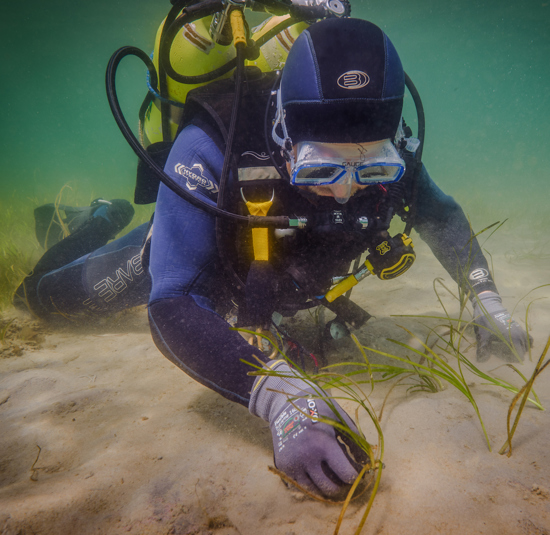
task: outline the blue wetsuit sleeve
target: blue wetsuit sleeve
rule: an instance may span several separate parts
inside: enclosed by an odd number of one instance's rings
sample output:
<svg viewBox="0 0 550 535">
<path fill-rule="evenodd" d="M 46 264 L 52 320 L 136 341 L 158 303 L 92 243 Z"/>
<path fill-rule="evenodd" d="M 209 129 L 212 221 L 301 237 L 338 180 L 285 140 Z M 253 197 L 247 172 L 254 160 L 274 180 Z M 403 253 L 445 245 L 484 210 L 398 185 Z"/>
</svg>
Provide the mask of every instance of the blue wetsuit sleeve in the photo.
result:
<svg viewBox="0 0 550 535">
<path fill-rule="evenodd" d="M 459 204 L 450 196 L 446 195 L 433 181 L 424 166 L 418 178 L 417 204 L 414 228 L 428 245 L 436 257 L 453 279 L 467 291 L 470 287 L 477 293 L 487 290 L 496 291 L 496 287 L 491 278 L 487 262 L 476 238 L 474 238 L 470 224 Z"/>
<path fill-rule="evenodd" d="M 197 291 L 201 275 L 217 258 L 214 217 L 189 203 L 161 184 L 157 198 L 151 247 L 150 269 L 153 283 L 150 301 L 154 302 L 159 299 L 175 297 L 189 293 L 192 287 Z M 169 156 L 165 168 L 167 174 L 190 192 L 208 202 L 213 202 L 212 197 L 217 191 L 217 185 L 214 178 L 222 156 L 206 135 L 193 126 L 181 134 L 176 141 Z M 202 183 L 210 188 L 206 190 Z M 212 162 L 207 167 L 206 161 Z"/>
<path fill-rule="evenodd" d="M 196 380 L 232 400 L 247 405 L 254 378 L 246 374 L 253 369 L 239 359 L 256 362 L 254 355 L 263 358 L 262 353 L 252 348 L 215 310 L 215 303 L 224 296 L 225 278 L 219 262 L 216 243 L 215 218 L 179 197 L 162 184 L 157 199 L 151 247 L 150 267 L 152 290 L 149 305 L 150 326 L 156 345 L 165 356 Z M 167 173 L 194 194 L 214 202 L 224 157 L 212 140 L 201 130 L 193 126 L 187 128 L 178 136 L 165 167 Z"/>
</svg>

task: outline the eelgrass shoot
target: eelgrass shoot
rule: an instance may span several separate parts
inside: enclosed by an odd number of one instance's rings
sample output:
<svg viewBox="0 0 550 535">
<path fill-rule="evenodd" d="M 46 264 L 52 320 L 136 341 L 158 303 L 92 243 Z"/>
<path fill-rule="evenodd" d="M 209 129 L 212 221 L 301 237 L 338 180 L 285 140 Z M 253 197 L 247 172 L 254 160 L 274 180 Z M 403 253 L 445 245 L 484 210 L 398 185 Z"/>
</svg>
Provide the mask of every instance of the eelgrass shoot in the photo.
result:
<svg viewBox="0 0 550 535">
<path fill-rule="evenodd" d="M 427 385 L 422 389 L 422 383 L 418 383 L 416 389 L 435 391 L 439 382 L 443 381 L 454 387 L 466 397 L 472 406 L 479 420 L 489 449 L 491 452 L 491 445 L 479 408 L 461 368 L 460 363 L 457 371 L 442 357 L 435 352 L 432 348 L 414 336 L 412 332 L 402 326 L 407 333 L 418 340 L 424 349 L 423 351 L 397 340 L 389 339 L 389 341 L 417 354 L 420 358 L 426 360 L 427 364 L 421 364 L 407 357 L 398 356 L 393 354 L 360 345 L 356 338 L 353 338 L 359 346 L 365 362 L 347 362 L 345 366 L 356 366 L 357 370 L 349 374 L 357 375 L 367 373 L 369 378 L 364 381 L 356 381 L 360 384 L 386 381 L 405 374 L 406 378 L 411 377 L 413 372 Z M 402 366 L 396 364 L 378 364 L 369 362 L 366 350 L 406 365 Z M 334 364 L 328 368 L 335 368 L 342 365 Z M 374 373 L 379 373 L 381 378 L 375 378 Z"/>
<path fill-rule="evenodd" d="M 503 379 L 494 376 L 482 370 L 466 357 L 465 352 L 475 345 L 467 339 L 467 330 L 471 328 L 473 321 L 463 318 L 467 303 L 466 294 L 458 297 L 449 290 L 439 278 L 434 283 L 434 290 L 445 314 L 444 316 L 400 316 L 422 319 L 438 319 L 441 323 L 430 329 L 430 333 L 425 341 L 420 340 L 408 329 L 401 327 L 413 338 L 419 342 L 420 348 L 392 339 L 387 340 L 418 356 L 418 360 L 362 346 L 356 337 L 352 336 L 362 355 L 364 362 L 347 362 L 345 366 L 356 366 L 357 370 L 347 375 L 368 374 L 368 380 L 357 382 L 361 384 L 368 382 L 372 384 L 399 378 L 389 391 L 388 396 L 396 385 L 407 385 L 409 391 L 437 392 L 441 387 L 443 382 L 453 386 L 467 398 L 476 413 L 490 452 L 491 445 L 479 407 L 465 375 L 465 370 L 484 380 L 482 384 L 500 387 L 518 396 L 528 386 L 528 381 L 514 365 L 508 364 L 527 384 L 523 387 L 518 387 Z M 460 311 L 457 318 L 453 318 L 447 310 L 435 284 L 438 283 L 460 302 Z M 394 364 L 376 364 L 369 361 L 367 351 L 386 357 L 397 362 Z M 496 335 L 505 346 L 519 358 L 511 341 L 495 329 Z M 529 398 L 530 386 L 524 399 L 539 409 L 543 408 L 535 392 Z M 428 343 L 431 334 L 435 336 L 435 342 Z M 345 364 L 334 364 L 328 368 L 336 368 Z M 439 333 L 442 327 L 446 334 Z M 456 366 L 450 364 L 454 362 Z"/>
<path fill-rule="evenodd" d="M 513 363 L 508 364 L 525 382 L 525 386 L 519 387 L 483 371 L 464 355 L 471 348 L 475 346 L 475 342 L 469 340 L 469 334 L 473 327 L 490 331 L 497 340 L 502 350 L 519 362 L 523 359 L 517 352 L 511 338 L 501 333 L 493 318 L 484 307 L 465 275 L 468 271 L 473 260 L 472 249 L 473 238 L 494 227 L 489 237 L 504 224 L 497 222 L 487 227 L 477 234 L 473 234 L 469 244 L 470 249 L 469 260 L 459 279 L 466 282 L 466 287 L 459 285 L 457 295 L 450 290 L 439 277 L 433 281 L 434 292 L 444 312 L 444 316 L 402 315 L 397 317 L 437 320 L 441 322 L 434 328 L 430 329 L 430 333 L 435 335 L 436 343 L 428 345 L 428 338 L 425 342 L 419 341 L 424 348 L 423 352 L 399 341 L 389 340 L 419 355 L 420 359 L 418 363 L 385 352 L 384 356 L 407 363 L 407 367 L 373 365 L 368 368 L 382 372 L 383 381 L 404 374 L 411 374 L 411 367 L 420 379 L 414 389 L 430 391 L 435 385 L 434 378 L 442 379 L 458 389 L 470 402 L 478 417 L 490 451 L 491 446 L 479 409 L 464 374 L 465 369 L 483 380 L 483 384 L 503 388 L 518 396 L 525 391 L 523 404 L 528 401 L 541 410 L 544 410 L 534 390 L 528 388 L 529 382 Z M 470 295 L 476 303 L 489 327 L 476 323 L 476 318 L 465 318 Z M 446 308 L 437 286 L 439 285 L 456 300 L 459 306 L 458 315 L 454 318 Z M 532 302 L 527 306 L 525 319 L 529 357 L 531 354 L 531 339 L 528 332 L 528 315 Z M 544 285 L 531 290 L 520 301 L 536 290 L 548 285 Z M 445 329 L 445 335 L 440 334 L 439 328 Z M 456 370 L 448 362 L 456 362 Z M 427 359 L 427 367 L 423 363 L 423 359 Z M 376 350 L 367 348 L 371 351 L 382 354 Z M 412 336 L 411 331 L 405 330 Z M 528 396 L 532 390 L 532 397 Z M 522 414 L 519 410 L 518 417 Z"/>
<path fill-rule="evenodd" d="M 508 451 L 507 456 L 510 457 L 512 453 L 512 440 L 520 419 L 523 410 L 535 380 L 538 376 L 550 363 L 550 359 L 543 363 L 544 360 L 550 348 L 550 336 L 540 357 L 539 358 L 534 371 L 531 377 L 520 391 L 516 395 L 512 401 L 509 408 L 507 418 L 507 439 L 499 452 L 500 454 L 504 454 Z M 521 397 L 520 405 L 516 414 L 512 428 L 510 425 L 511 417 L 516 404 Z"/>
</svg>

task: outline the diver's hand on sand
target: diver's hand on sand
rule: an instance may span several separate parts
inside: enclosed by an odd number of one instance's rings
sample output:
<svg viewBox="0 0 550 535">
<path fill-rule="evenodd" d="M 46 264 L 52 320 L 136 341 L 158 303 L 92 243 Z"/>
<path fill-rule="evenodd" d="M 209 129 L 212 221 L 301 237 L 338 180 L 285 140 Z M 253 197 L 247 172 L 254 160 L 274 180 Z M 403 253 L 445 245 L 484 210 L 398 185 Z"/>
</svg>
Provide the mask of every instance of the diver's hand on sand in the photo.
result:
<svg viewBox="0 0 550 535">
<path fill-rule="evenodd" d="M 337 418 L 325 401 L 315 398 L 314 392 L 302 391 L 300 395 L 312 394 L 312 397 L 297 399 L 291 403 L 285 404 L 277 417 L 270 424 L 273 441 L 275 466 L 305 488 L 314 493 L 329 497 L 333 497 L 339 494 L 343 488 L 347 490 L 357 477 L 361 466 L 346 454 L 345 448 L 338 440 L 339 436 L 353 449 L 355 445 L 331 425 L 318 421 L 317 416 L 333 419 Z M 356 431 L 355 425 L 340 407 L 333 401 L 336 409 L 352 429 Z"/>
<path fill-rule="evenodd" d="M 367 461 L 366 455 L 346 436 L 329 424 L 319 421 L 318 417 L 336 420 L 337 417 L 326 402 L 318 398 L 319 394 L 326 395 L 321 389 L 314 389 L 284 362 L 280 361 L 273 369 L 293 378 L 285 379 L 274 376 L 261 377 L 256 383 L 250 402 L 250 411 L 269 422 L 272 434 L 276 467 L 309 491 L 328 497 L 337 497 L 354 482 L 361 468 L 361 464 Z M 353 431 L 357 432 L 357 428 L 349 417 L 336 402 L 330 401 L 341 417 Z"/>
<path fill-rule="evenodd" d="M 528 336 L 524 329 L 512 318 L 510 314 L 502 305 L 502 301 L 499 295 L 494 292 L 486 291 L 477 296 L 474 306 L 474 317 L 477 346 L 477 360 L 481 362 L 488 360 L 492 354 L 508 362 L 518 362 L 518 356 L 521 361 L 528 350 Z M 515 348 L 517 357 L 504 342 L 504 340 Z M 531 337 L 529 337 L 529 343 L 533 344 Z"/>
</svg>

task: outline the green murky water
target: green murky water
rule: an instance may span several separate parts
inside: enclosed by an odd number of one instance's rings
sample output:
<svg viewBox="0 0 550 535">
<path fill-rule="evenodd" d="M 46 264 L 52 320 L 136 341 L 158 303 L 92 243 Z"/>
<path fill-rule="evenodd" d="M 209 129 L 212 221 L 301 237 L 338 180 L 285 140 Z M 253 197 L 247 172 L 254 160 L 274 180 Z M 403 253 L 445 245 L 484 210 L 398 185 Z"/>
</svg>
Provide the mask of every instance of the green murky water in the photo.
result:
<svg viewBox="0 0 550 535">
<path fill-rule="evenodd" d="M 425 106 L 427 122 L 425 162 L 437 183 L 460 201 L 475 223 L 484 224 L 510 216 L 516 225 L 527 219 L 545 222 L 547 198 L 550 193 L 550 151 L 546 148 L 550 106 L 550 6 L 547 0 L 528 0 L 523 2 L 419 0 L 415 2 L 353 1 L 353 16 L 367 18 L 382 27 L 394 42 L 406 69 L 419 90 Z M 4 54 L 1 90 L 3 115 L 0 129 L 2 161 L 0 188 L 2 203 L 13 205 L 31 199 L 30 207 L 54 198 L 62 186 L 68 182 L 77 198 L 88 200 L 98 196 L 132 198 L 136 160 L 113 121 L 105 95 L 104 72 L 111 53 L 122 45 L 134 45 L 151 52 L 157 27 L 171 6 L 168 0 L 98 0 L 87 4 L 57 0 L 49 2 L 10 3 L 4 10 L 0 24 Z M 138 109 L 146 91 L 144 69 L 137 59 L 126 59 L 119 72 L 119 94 L 129 123 L 136 126 Z"/>
<path fill-rule="evenodd" d="M 473 190 L 505 202 L 541 198 L 541 189 L 548 194 L 550 156 L 546 144 L 550 106 L 550 7 L 547 1 L 505 2 L 460 0 L 450 3 L 428 0 L 412 2 L 362 1 L 353 1 L 353 14 L 373 21 L 384 29 L 397 47 L 406 69 L 422 94 L 427 118 L 425 161 L 435 179 L 448 192 L 459 195 L 465 205 Z M 42 198 L 55 193 L 68 181 L 87 195 L 124 195 L 130 199 L 136 161 L 112 120 L 105 96 L 104 71 L 111 53 L 121 45 L 136 45 L 149 52 L 153 45 L 156 28 L 169 9 L 169 1 L 101 0 L 84 4 L 59 0 L 48 2 L 9 3 L 2 18 L 2 39 L 5 51 L 2 87 L 3 115 L 1 133 L 2 169 L 1 192 Z M 143 70 L 138 60 L 126 60 L 120 74 L 121 98 L 130 123 L 136 124 L 138 107 L 146 91 Z"/>
</svg>

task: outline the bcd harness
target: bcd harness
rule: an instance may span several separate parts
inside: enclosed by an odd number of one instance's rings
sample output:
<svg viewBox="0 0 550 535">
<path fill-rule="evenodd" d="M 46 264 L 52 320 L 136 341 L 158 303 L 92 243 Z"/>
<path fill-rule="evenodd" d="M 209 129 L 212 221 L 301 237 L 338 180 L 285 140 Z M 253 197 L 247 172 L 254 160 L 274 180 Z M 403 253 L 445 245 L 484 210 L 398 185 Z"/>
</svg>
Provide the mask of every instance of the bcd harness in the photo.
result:
<svg viewBox="0 0 550 535">
<path fill-rule="evenodd" d="M 300 309 L 323 305 L 332 310 L 342 322 L 358 328 L 369 319 L 370 315 L 344 295 L 360 280 L 371 273 L 382 279 L 394 278 L 408 269 L 415 257 L 411 240 L 404 233 L 391 238 L 387 230 L 394 213 L 406 220 L 412 188 L 409 172 L 396 184 L 370 186 L 354 196 L 345 205 L 339 205 L 331 198 L 307 197 L 302 195 L 282 177 L 285 162 L 278 150 L 274 151 L 266 140 L 265 129 L 274 113 L 271 95 L 278 73 L 260 73 L 249 67 L 242 89 L 242 102 L 247 112 L 240 115 L 233 143 L 231 170 L 227 184 L 221 185 L 217 193 L 201 190 L 217 203 L 219 208 L 235 213 L 260 217 L 286 215 L 301 223 L 302 229 L 250 228 L 238 222 L 217 219 L 218 247 L 222 263 L 232 282 L 239 308 L 238 325 L 269 327 L 274 310 L 289 316 Z M 227 78 L 193 90 L 188 95 L 179 131 L 190 124 L 202 129 L 224 154 L 235 93 L 235 83 Z M 348 275 L 349 265 L 366 250 L 371 251 L 363 266 Z M 142 178 L 137 183 L 136 199 L 140 197 L 139 185 L 148 182 Z M 406 161 L 413 158 L 404 151 Z"/>
</svg>

